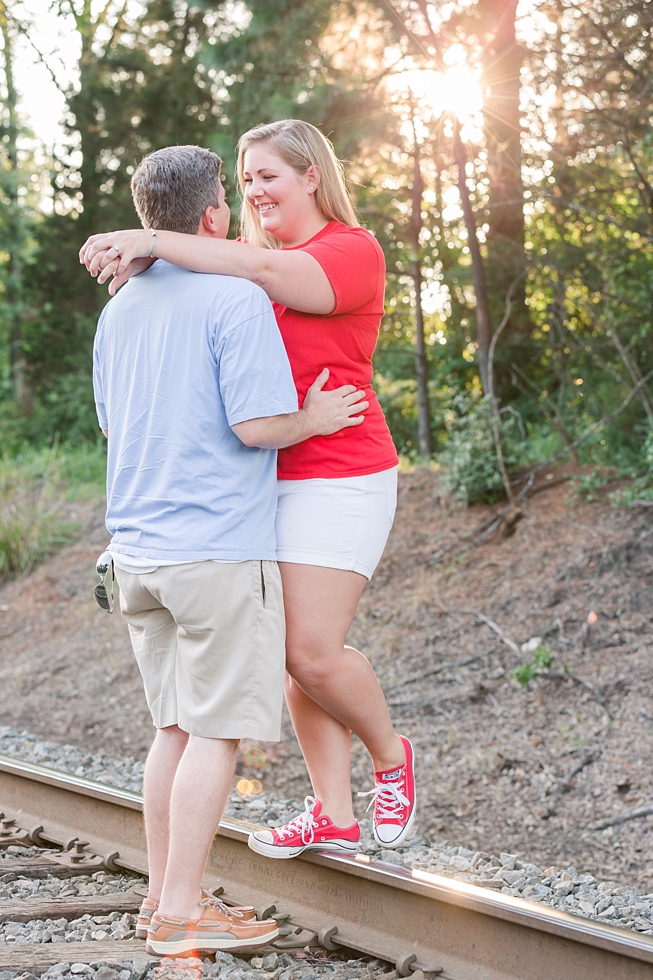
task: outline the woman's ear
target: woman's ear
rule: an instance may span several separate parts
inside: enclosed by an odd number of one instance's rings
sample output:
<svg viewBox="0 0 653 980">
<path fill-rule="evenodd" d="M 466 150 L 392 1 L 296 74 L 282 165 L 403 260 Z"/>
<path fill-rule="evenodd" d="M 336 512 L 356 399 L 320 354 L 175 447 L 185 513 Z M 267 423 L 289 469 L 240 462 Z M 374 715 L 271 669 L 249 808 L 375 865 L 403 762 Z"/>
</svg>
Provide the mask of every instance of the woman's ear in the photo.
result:
<svg viewBox="0 0 653 980">
<path fill-rule="evenodd" d="M 310 165 L 306 172 L 307 186 L 308 193 L 313 194 L 317 189 L 321 180 L 321 171 L 317 165 Z"/>
</svg>

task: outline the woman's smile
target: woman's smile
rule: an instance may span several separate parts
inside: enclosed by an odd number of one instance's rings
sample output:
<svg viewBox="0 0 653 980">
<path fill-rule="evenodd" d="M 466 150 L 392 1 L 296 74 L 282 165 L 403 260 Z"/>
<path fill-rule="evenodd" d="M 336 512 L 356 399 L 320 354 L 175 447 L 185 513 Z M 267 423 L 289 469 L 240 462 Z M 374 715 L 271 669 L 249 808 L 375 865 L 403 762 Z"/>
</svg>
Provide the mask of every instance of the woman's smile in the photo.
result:
<svg viewBox="0 0 653 980">
<path fill-rule="evenodd" d="M 273 151 L 268 143 L 249 147 L 244 156 L 243 169 L 244 192 L 248 205 L 258 214 L 262 229 L 274 236 L 286 246 L 293 246 L 309 240 L 327 223 L 315 203 L 315 190 L 320 179 L 313 165 L 303 173 L 298 172 Z M 274 200 L 267 196 L 272 193 Z"/>
</svg>

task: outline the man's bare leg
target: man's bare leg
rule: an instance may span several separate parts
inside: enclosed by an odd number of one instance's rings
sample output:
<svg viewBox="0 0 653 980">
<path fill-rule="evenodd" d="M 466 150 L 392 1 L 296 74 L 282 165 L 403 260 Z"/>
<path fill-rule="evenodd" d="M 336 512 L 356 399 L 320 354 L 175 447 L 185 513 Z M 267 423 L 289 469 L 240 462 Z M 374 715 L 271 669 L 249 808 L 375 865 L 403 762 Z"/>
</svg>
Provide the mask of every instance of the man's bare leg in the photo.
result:
<svg viewBox="0 0 653 980">
<path fill-rule="evenodd" d="M 168 856 L 170 803 L 173 784 L 179 763 L 187 744 L 189 736 L 175 725 L 158 730 L 145 765 L 143 786 L 144 804 L 144 814 L 147 839 L 149 876 L 148 897 L 158 902 L 162 892 Z"/>
<path fill-rule="evenodd" d="M 235 756 L 238 740 L 212 739 L 191 735 L 177 767 L 170 799 L 170 829 L 166 871 L 160 902 L 160 912 L 171 916 L 194 919 L 200 917 L 197 904 L 201 897 L 201 882 L 209 850 L 227 801 L 235 767 Z"/>
</svg>

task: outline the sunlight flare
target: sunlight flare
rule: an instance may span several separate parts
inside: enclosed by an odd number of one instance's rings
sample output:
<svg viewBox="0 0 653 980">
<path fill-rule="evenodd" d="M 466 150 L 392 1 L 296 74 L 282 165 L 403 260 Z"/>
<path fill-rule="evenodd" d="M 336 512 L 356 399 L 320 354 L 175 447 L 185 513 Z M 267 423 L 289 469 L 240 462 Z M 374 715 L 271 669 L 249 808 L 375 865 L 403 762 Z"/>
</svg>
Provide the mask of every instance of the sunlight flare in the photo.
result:
<svg viewBox="0 0 653 980">
<path fill-rule="evenodd" d="M 391 87 L 399 94 L 409 95 L 415 107 L 426 121 L 426 117 L 439 117 L 445 113 L 455 114 L 463 122 L 469 120 L 481 110 L 483 102 L 481 89 L 473 72 L 465 65 L 454 65 L 443 73 L 433 70 L 412 68 L 397 74 L 392 81 Z"/>
<path fill-rule="evenodd" d="M 483 102 L 481 90 L 471 71 L 463 66 L 456 66 L 449 69 L 444 75 L 440 75 L 433 91 L 433 100 L 435 105 L 440 105 L 452 112 L 461 120 L 475 115 L 482 107 Z"/>
</svg>

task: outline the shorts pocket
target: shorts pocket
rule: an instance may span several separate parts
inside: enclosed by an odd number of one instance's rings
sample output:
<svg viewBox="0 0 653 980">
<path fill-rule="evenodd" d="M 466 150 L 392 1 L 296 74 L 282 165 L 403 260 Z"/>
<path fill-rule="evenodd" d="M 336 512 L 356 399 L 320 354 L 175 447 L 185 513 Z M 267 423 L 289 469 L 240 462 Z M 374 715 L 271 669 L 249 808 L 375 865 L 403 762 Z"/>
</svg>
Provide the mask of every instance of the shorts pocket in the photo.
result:
<svg viewBox="0 0 653 980">
<path fill-rule="evenodd" d="M 254 560 L 251 562 L 252 568 L 252 580 L 253 594 L 257 602 L 265 608 L 267 596 L 264 562 L 259 560 Z"/>
</svg>

